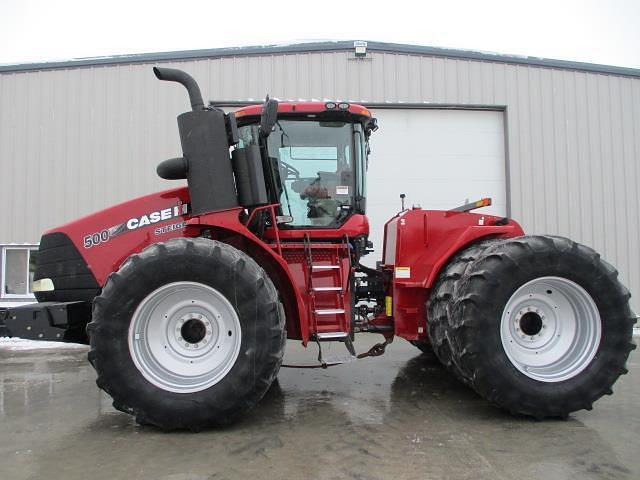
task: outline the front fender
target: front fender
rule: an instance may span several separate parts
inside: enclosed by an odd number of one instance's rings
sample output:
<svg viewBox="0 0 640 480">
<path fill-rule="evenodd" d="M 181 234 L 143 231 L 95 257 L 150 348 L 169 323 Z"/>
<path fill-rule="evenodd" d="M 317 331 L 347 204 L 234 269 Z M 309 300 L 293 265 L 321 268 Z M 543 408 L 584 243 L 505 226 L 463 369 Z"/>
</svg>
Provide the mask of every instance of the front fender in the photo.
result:
<svg viewBox="0 0 640 480">
<path fill-rule="evenodd" d="M 209 230 L 212 237 L 229 244 L 250 255 L 267 273 L 274 283 L 278 291 L 285 310 L 287 333 L 289 339 L 300 339 L 306 345 L 309 338 L 309 328 L 308 309 L 302 297 L 286 261 L 274 251 L 271 245 L 264 242 L 253 234 L 239 219 L 240 209 L 234 209 L 195 217 L 187 222 L 186 236 L 198 236 L 204 230 Z"/>
</svg>

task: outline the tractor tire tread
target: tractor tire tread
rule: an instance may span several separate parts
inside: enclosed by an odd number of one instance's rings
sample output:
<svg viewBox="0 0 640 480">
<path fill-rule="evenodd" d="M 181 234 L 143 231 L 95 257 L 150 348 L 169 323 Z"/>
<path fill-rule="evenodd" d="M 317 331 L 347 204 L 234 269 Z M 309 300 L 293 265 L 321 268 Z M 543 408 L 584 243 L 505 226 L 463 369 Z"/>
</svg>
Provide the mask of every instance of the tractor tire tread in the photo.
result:
<svg viewBox="0 0 640 480">
<path fill-rule="evenodd" d="M 629 352 L 634 348 L 632 340 L 632 325 L 628 291 L 618 280 L 618 272 L 592 249 L 563 237 L 537 235 L 518 237 L 487 245 L 478 252 L 454 285 L 450 319 L 455 333 L 449 338 L 453 361 L 475 391 L 493 404 L 516 414 L 521 414 L 540 419 L 548 417 L 566 418 L 572 412 L 583 409 L 590 410 L 594 402 L 604 395 L 611 394 L 613 385 L 620 375 L 626 373 L 625 365 Z M 552 265 L 552 271 L 560 271 L 587 289 L 596 302 L 602 319 L 603 335 L 598 353 L 588 368 L 571 379 L 555 383 L 538 382 L 520 373 L 509 363 L 499 339 L 500 312 L 496 315 L 496 303 L 503 293 L 508 298 L 520 284 L 509 287 L 513 278 L 527 278 L 541 269 L 536 264 Z M 499 281 L 498 288 L 490 283 L 492 278 Z"/>
<path fill-rule="evenodd" d="M 198 431 L 207 428 L 231 424 L 260 400 L 276 377 L 282 361 L 286 339 L 285 314 L 276 289 L 266 272 L 248 255 L 227 244 L 203 238 L 178 238 L 166 242 L 154 244 L 128 258 L 117 271 L 110 274 L 99 297 L 93 303 L 92 320 L 87 327 L 90 337 L 91 349 L 88 356 L 97 373 L 97 385 L 112 397 L 114 408 L 134 416 L 137 422 L 144 425 L 152 425 L 166 431 L 177 430 Z M 251 292 L 231 298 L 225 294 L 238 312 L 252 312 L 242 331 L 250 324 L 255 343 L 245 347 L 243 334 L 242 352 L 235 364 L 244 356 L 249 366 L 242 371 L 253 372 L 238 379 L 231 375 L 235 368 L 218 383 L 204 390 L 187 394 L 178 394 L 166 391 L 152 385 L 144 379 L 131 360 L 128 349 L 125 345 L 129 319 L 113 314 L 124 311 L 118 305 L 133 294 L 141 295 L 135 285 L 156 284 L 163 280 L 153 279 L 154 270 L 162 271 L 161 265 L 171 265 L 169 275 L 179 276 L 189 268 L 196 269 L 199 262 L 218 265 L 219 272 L 212 271 L 210 280 L 201 269 L 197 274 L 203 282 L 221 290 Z M 233 281 L 240 283 L 225 287 L 224 282 L 229 283 L 225 274 L 232 275 Z M 114 358 L 112 352 L 121 352 Z M 242 326 L 243 314 L 239 313 Z M 132 313 L 133 305 L 127 310 Z M 180 266 L 181 262 L 190 266 Z"/>
<path fill-rule="evenodd" d="M 460 368 L 456 359 L 452 355 L 450 338 L 453 334 L 453 327 L 450 317 L 450 308 L 456 283 L 465 272 L 469 263 L 474 261 L 478 254 L 489 245 L 500 240 L 494 238 L 486 239 L 468 246 L 452 258 L 444 267 L 438 277 L 425 307 L 427 314 L 427 336 L 430 344 L 436 356 L 447 370 L 451 372 L 458 380 L 465 384 L 469 384 L 469 379 Z"/>
</svg>

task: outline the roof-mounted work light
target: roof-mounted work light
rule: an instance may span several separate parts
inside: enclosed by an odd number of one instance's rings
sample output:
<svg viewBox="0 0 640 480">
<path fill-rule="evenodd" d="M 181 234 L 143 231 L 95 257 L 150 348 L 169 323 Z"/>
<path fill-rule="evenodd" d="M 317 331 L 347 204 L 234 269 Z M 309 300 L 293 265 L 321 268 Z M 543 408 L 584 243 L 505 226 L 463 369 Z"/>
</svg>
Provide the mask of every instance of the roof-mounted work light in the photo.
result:
<svg viewBox="0 0 640 480">
<path fill-rule="evenodd" d="M 357 57 L 362 57 L 366 56 L 367 50 L 367 42 L 365 41 L 354 41 L 354 45 L 355 55 Z"/>
</svg>

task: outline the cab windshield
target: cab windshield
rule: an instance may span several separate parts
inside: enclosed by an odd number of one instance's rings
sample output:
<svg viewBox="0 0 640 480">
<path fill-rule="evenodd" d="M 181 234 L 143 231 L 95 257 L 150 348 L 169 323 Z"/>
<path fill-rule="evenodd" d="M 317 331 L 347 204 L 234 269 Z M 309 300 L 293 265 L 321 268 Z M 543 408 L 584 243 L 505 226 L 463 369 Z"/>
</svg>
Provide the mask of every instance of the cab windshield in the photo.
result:
<svg viewBox="0 0 640 480">
<path fill-rule="evenodd" d="M 291 227 L 333 227 L 342 224 L 356 208 L 357 202 L 365 197 L 363 182 L 357 181 L 357 176 L 364 178 L 359 172 L 365 169 L 364 160 L 364 137 L 362 127 L 359 123 L 318 121 L 311 119 L 285 120 L 281 118 L 268 138 L 267 147 L 271 165 L 279 184 L 278 194 L 283 215 L 289 215 L 294 219 L 287 224 Z M 239 128 L 240 148 L 250 144 L 257 144 L 258 126 L 254 124 Z"/>
</svg>

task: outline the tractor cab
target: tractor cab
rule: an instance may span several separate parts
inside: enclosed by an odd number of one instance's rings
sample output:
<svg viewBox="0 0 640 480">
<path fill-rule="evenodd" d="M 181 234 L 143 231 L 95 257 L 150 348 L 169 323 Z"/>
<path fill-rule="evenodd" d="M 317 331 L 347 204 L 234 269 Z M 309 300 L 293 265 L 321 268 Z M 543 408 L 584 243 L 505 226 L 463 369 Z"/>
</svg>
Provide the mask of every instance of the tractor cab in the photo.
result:
<svg viewBox="0 0 640 480">
<path fill-rule="evenodd" d="M 246 149 L 252 146 L 260 147 L 268 191 L 269 203 L 280 205 L 278 213 L 283 220 L 279 225 L 281 229 L 338 229 L 355 214 L 365 214 L 368 138 L 377 125 L 369 111 L 362 106 L 331 102 L 299 102 L 295 103 L 278 103 L 277 116 L 267 135 L 261 135 L 261 118 L 262 106 L 249 106 L 234 113 L 238 124 L 238 149 Z"/>
</svg>

